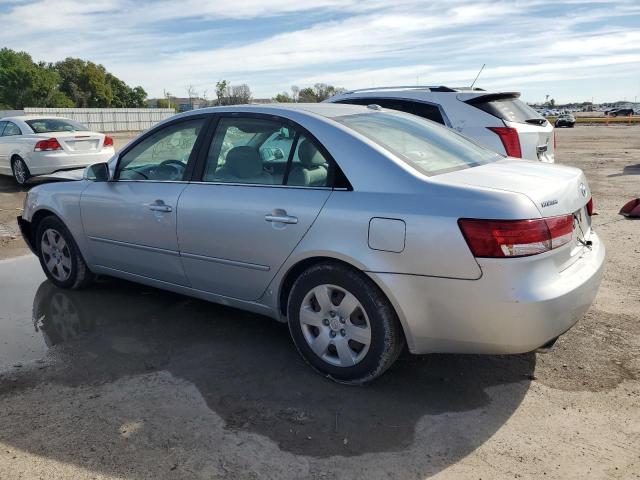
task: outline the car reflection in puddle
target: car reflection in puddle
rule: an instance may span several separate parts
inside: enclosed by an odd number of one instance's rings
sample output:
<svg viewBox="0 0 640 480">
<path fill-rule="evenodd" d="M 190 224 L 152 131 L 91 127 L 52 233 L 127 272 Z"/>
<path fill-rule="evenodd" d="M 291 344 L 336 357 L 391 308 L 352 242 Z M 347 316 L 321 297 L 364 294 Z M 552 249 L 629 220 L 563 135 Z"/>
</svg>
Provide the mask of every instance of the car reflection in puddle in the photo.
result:
<svg viewBox="0 0 640 480">
<path fill-rule="evenodd" d="M 526 392 L 535 364 L 535 355 L 503 356 L 430 355 L 418 357 L 407 354 L 383 377 L 362 389 L 336 384 L 312 372 L 295 351 L 286 325 L 258 315 L 126 282 L 109 279 L 83 291 L 60 290 L 46 281 L 39 286 L 33 304 L 33 322 L 51 349 L 52 366 L 28 383 L 43 381 L 72 385 L 100 384 L 123 377 L 165 370 L 196 385 L 210 408 L 224 418 L 227 428 L 253 431 L 270 437 L 284 449 L 293 453 L 320 456 L 361 454 L 366 452 L 400 450 L 412 444 L 416 422 L 430 415 L 481 409 L 486 413 L 477 428 L 483 438 L 490 435 L 512 414 Z M 505 385 L 509 391 L 494 403 L 488 387 Z M 312 443 L 303 440 L 311 436 L 320 440 Z M 347 445 L 342 442 L 347 437 L 354 440 Z"/>
</svg>

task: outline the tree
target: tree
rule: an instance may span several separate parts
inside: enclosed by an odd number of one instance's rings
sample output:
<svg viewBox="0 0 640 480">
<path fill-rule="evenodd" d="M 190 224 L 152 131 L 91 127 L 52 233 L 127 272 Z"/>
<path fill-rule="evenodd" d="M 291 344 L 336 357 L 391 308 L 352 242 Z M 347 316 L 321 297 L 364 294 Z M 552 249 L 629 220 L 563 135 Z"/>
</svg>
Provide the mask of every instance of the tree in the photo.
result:
<svg viewBox="0 0 640 480">
<path fill-rule="evenodd" d="M 251 102 L 252 98 L 252 93 L 249 86 L 245 84 L 234 86 L 230 86 L 228 89 L 228 104 L 230 105 L 247 104 Z"/>
<path fill-rule="evenodd" d="M 0 104 L 13 109 L 22 109 L 26 107 L 62 107 L 73 106 L 73 102 L 57 89 L 61 79 L 59 74 L 44 63 L 34 63 L 30 55 L 25 52 L 17 52 L 3 47 L 0 51 Z"/>
<path fill-rule="evenodd" d="M 187 92 L 189 100 L 189 104 L 191 108 L 192 110 L 194 106 L 193 103 L 193 99 L 198 97 L 198 93 L 193 85 L 189 85 L 188 87 L 187 85 Z"/>
<path fill-rule="evenodd" d="M 308 87 L 301 90 L 300 89 L 299 96 L 299 101 L 303 103 L 317 103 L 318 99 L 316 94 L 312 88 Z"/>
<path fill-rule="evenodd" d="M 299 97 L 300 89 L 298 86 L 294 85 L 291 87 L 292 96 L 291 94 L 292 101 L 297 103 L 299 101 Z"/>
<path fill-rule="evenodd" d="M 321 102 L 337 94 L 344 92 L 345 89 L 322 83 L 316 83 L 313 87 L 309 87 L 299 90 L 298 101 L 305 103 L 312 103 Z"/>
<path fill-rule="evenodd" d="M 229 82 L 226 80 L 221 80 L 216 83 L 216 89 L 217 105 L 225 105 L 225 98 L 227 94 L 227 90 L 229 86 Z"/>
<path fill-rule="evenodd" d="M 286 92 L 282 92 L 273 97 L 273 100 L 278 103 L 291 103 L 294 101 L 292 97 Z"/>
<path fill-rule="evenodd" d="M 114 96 L 111 83 L 108 79 L 106 69 L 102 66 L 76 58 L 68 58 L 52 66 L 60 75 L 61 79 L 60 90 L 73 100 L 77 107 L 106 107 L 110 106 Z"/>
</svg>

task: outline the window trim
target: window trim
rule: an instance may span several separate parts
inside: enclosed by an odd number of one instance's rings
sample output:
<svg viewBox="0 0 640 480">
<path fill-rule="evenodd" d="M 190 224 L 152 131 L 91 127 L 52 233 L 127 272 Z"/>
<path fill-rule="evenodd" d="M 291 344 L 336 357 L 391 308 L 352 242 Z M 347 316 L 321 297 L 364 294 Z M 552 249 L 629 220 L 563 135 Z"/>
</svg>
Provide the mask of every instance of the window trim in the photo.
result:
<svg viewBox="0 0 640 480">
<path fill-rule="evenodd" d="M 211 121 L 210 115 L 202 114 L 190 115 L 166 122 L 156 126 L 143 134 L 118 154 L 113 177 L 110 181 L 115 182 L 133 182 L 156 183 L 188 183 L 192 176 L 195 163 L 201 149 L 203 140 L 209 132 Z M 145 140 L 166 128 L 170 128 L 181 123 L 193 121 L 194 120 L 203 120 L 203 126 L 197 138 L 186 165 L 185 171 L 181 180 L 134 179 L 117 179 L 120 163 L 125 155 Z"/>
<path fill-rule="evenodd" d="M 349 182 L 348 187 L 335 187 L 336 171 L 339 167 L 337 163 L 333 157 L 324 146 L 313 134 L 293 120 L 277 115 L 252 112 L 221 112 L 209 114 L 213 117 L 206 135 L 203 140 L 190 182 L 196 184 L 242 186 L 274 188 L 289 188 L 323 190 L 353 190 Z M 249 118 L 263 120 L 268 120 L 281 123 L 294 129 L 298 138 L 302 134 L 308 139 L 312 140 L 315 146 L 329 163 L 327 178 L 327 186 L 320 187 L 285 185 L 283 180 L 283 184 L 260 184 L 250 183 L 206 181 L 203 178 L 205 172 L 208 153 L 214 136 L 216 132 L 220 122 L 224 118 Z"/>
<path fill-rule="evenodd" d="M 366 100 L 370 99 L 373 100 L 377 99 L 386 100 L 397 100 L 418 103 L 429 105 L 437 108 L 441 114 L 444 124 L 440 124 L 447 127 L 452 128 L 452 124 L 444 110 L 442 104 L 426 100 L 417 99 L 402 97 L 380 96 L 370 97 L 366 97 L 358 96 L 360 97 L 347 98 L 343 98 L 332 103 L 349 104 L 353 104 L 347 100 Z M 420 117 L 430 121 L 434 121 L 427 118 L 420 116 Z M 410 113 L 408 112 L 403 112 L 404 113 Z M 439 124 L 439 122 L 434 122 Z"/>
</svg>

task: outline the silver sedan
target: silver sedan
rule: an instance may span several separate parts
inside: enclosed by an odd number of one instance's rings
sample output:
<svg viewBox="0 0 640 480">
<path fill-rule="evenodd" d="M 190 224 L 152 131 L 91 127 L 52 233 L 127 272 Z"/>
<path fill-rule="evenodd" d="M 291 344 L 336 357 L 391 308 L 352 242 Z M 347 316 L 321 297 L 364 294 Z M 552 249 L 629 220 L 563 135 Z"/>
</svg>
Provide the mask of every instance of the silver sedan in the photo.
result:
<svg viewBox="0 0 640 480">
<path fill-rule="evenodd" d="M 374 379 L 391 366 L 405 346 L 414 354 L 437 352 L 502 354 L 526 352 L 549 346 L 586 313 L 600 284 L 605 249 L 590 225 L 593 204 L 585 176 L 579 169 L 504 158 L 433 122 L 373 105 L 301 104 L 229 107 L 198 110 L 173 117 L 135 139 L 108 162 L 87 167 L 82 180 L 45 184 L 31 189 L 18 223 L 51 282 L 62 288 L 83 288 L 97 275 L 109 275 L 256 312 L 287 322 L 295 345 L 309 364 L 319 372 L 340 382 L 361 383 Z"/>
</svg>

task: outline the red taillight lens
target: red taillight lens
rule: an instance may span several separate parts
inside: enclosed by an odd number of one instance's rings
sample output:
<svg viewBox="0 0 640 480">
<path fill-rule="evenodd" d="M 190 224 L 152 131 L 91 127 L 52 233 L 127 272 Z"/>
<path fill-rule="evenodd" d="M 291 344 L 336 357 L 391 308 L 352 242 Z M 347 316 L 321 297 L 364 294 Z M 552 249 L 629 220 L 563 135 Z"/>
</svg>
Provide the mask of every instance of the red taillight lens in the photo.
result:
<svg viewBox="0 0 640 480">
<path fill-rule="evenodd" d="M 515 128 L 507 127 L 488 127 L 488 129 L 492 131 L 498 135 L 505 149 L 506 155 L 508 156 L 521 158 L 522 156 L 520 143 L 518 133 Z"/>
<path fill-rule="evenodd" d="M 103 147 L 113 147 L 114 143 L 113 138 L 109 136 L 105 136 L 104 140 Z"/>
<path fill-rule="evenodd" d="M 589 216 L 592 216 L 593 214 L 593 198 L 591 197 L 588 202 L 586 206 L 587 212 Z"/>
<path fill-rule="evenodd" d="M 573 214 L 541 219 L 523 220 L 497 220 L 459 219 L 458 224 L 471 251 L 475 257 L 487 257 L 491 258 L 528 256 L 546 252 L 565 244 L 571 240 L 573 231 Z"/>
<path fill-rule="evenodd" d="M 58 139 L 51 138 L 37 142 L 33 150 L 37 152 L 44 151 L 53 151 L 63 149 L 57 140 Z"/>
</svg>

